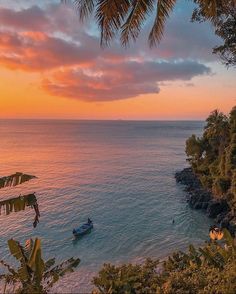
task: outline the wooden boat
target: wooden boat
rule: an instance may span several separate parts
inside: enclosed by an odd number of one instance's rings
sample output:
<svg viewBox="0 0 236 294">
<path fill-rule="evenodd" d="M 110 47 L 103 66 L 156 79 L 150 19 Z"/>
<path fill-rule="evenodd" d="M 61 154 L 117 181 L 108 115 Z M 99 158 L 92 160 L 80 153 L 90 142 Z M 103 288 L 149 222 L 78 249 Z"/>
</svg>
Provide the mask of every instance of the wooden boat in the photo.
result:
<svg viewBox="0 0 236 294">
<path fill-rule="evenodd" d="M 73 230 L 73 235 L 76 237 L 82 236 L 89 232 L 90 232 L 93 227 L 93 224 L 91 220 L 90 222 L 88 222 L 82 225 L 78 228 Z"/>
</svg>

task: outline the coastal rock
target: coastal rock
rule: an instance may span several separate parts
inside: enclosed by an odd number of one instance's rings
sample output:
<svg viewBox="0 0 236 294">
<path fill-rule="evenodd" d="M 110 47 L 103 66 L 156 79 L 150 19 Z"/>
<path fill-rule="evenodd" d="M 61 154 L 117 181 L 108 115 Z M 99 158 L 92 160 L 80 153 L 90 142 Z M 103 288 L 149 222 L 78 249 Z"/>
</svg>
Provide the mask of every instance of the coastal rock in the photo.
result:
<svg viewBox="0 0 236 294">
<path fill-rule="evenodd" d="M 225 223 L 228 222 L 226 223 L 230 222 L 228 220 L 228 214 L 227 212 L 223 212 L 219 214 L 218 214 L 216 218 L 216 223 L 221 224 Z"/>
<path fill-rule="evenodd" d="M 229 211 L 229 207 L 226 201 L 224 200 L 211 200 L 208 205 L 207 212 L 207 213 L 210 218 L 215 218 L 219 215 L 223 213 L 227 213 Z"/>
<path fill-rule="evenodd" d="M 210 218 L 214 218 L 217 224 L 222 228 L 228 229 L 232 236 L 235 236 L 236 230 L 236 218 L 234 214 L 230 212 L 230 209 L 228 205 L 226 200 L 222 199 L 214 199 L 211 192 L 203 188 L 201 182 L 194 173 L 191 168 L 186 168 L 181 171 L 175 173 L 176 182 L 182 184 L 186 186 L 184 190 L 188 193 L 186 198 L 191 208 L 196 209 L 205 209 L 207 213 Z"/>
<path fill-rule="evenodd" d="M 181 171 L 177 172 L 176 171 L 175 177 L 177 182 L 178 182 L 185 185 L 189 186 L 194 187 L 194 186 L 199 187 L 200 182 L 193 172 L 191 168 L 186 168 Z"/>
<path fill-rule="evenodd" d="M 233 237 L 236 237 L 236 219 L 234 220 L 229 222 L 228 227 L 227 228 Z"/>
<path fill-rule="evenodd" d="M 223 212 L 217 216 L 216 221 L 220 226 L 221 228 L 225 228 L 230 232 L 233 237 L 235 237 L 236 227 L 236 219 L 232 212 Z"/>
<path fill-rule="evenodd" d="M 181 184 L 186 185 L 185 191 L 188 192 L 187 201 L 192 208 L 197 209 L 207 209 L 209 201 L 213 198 L 212 197 L 211 193 L 203 189 L 199 180 L 193 172 L 191 168 L 185 168 L 185 169 L 175 174 L 176 181 Z"/>
</svg>

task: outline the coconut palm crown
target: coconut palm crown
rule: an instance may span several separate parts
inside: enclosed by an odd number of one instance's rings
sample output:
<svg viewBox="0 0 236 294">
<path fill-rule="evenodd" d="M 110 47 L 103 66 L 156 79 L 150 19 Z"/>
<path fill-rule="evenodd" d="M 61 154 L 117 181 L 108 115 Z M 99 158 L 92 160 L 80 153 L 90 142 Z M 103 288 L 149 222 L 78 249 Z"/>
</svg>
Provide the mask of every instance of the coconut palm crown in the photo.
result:
<svg viewBox="0 0 236 294">
<path fill-rule="evenodd" d="M 119 35 L 122 46 L 127 46 L 130 40 L 135 41 L 139 35 L 140 32 L 145 21 L 154 14 L 154 21 L 148 37 L 149 43 L 151 47 L 154 46 L 160 42 L 164 32 L 164 26 L 167 19 L 170 15 L 177 1 L 178 0 L 69 0 L 60 0 L 63 2 L 72 2 L 76 8 L 79 15 L 80 20 L 83 21 L 92 15 L 94 16 L 101 33 L 101 46 L 108 46 L 110 42 L 116 35 Z M 235 7 L 236 0 L 193 0 L 197 5 L 206 19 L 211 21 L 213 25 L 220 12 L 226 7 Z"/>
</svg>

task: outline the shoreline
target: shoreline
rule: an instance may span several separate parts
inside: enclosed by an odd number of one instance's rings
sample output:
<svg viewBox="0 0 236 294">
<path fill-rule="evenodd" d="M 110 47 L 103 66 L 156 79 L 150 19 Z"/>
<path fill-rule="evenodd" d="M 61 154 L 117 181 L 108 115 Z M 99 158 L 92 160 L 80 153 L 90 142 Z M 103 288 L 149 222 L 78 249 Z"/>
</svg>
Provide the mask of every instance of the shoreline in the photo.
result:
<svg viewBox="0 0 236 294">
<path fill-rule="evenodd" d="M 204 210 L 209 217 L 214 219 L 217 225 L 221 227 L 221 228 L 225 228 L 230 232 L 233 237 L 236 233 L 236 217 L 231 210 L 230 207 L 225 199 L 218 199 L 214 196 L 212 192 L 204 188 L 201 183 L 197 176 L 193 171 L 191 167 L 187 167 L 182 170 L 175 173 L 176 182 L 180 184 L 185 186 L 185 190 L 187 193 L 187 201 L 189 205 L 192 209 L 199 209 Z"/>
</svg>

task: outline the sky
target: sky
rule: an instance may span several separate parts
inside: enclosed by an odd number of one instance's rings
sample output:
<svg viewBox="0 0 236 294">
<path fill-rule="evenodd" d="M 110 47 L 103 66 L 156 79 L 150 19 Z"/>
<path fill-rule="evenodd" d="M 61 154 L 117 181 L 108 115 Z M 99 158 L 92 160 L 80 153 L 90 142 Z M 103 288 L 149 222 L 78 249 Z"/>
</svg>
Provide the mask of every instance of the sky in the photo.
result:
<svg viewBox="0 0 236 294">
<path fill-rule="evenodd" d="M 122 48 L 117 39 L 113 41 L 109 48 L 100 48 L 99 33 L 95 24 L 91 18 L 81 25 L 75 11 L 71 5 L 60 4 L 60 0 L 47 0 L 43 1 L 25 0 L 14 1 L 0 0 L 0 118 L 23 118 L 84 119 L 163 120 L 192 120 L 205 119 L 212 110 L 219 109 L 227 114 L 236 103 L 236 68 L 227 69 L 221 62 L 217 55 L 212 55 L 212 48 L 222 42 L 215 36 L 213 28 L 207 23 L 190 23 L 191 16 L 194 6 L 190 1 L 179 1 L 166 25 L 165 34 L 161 44 L 155 48 L 148 48 L 147 37 L 153 19 L 151 15 L 144 26 L 138 41 L 127 48 Z"/>
</svg>

